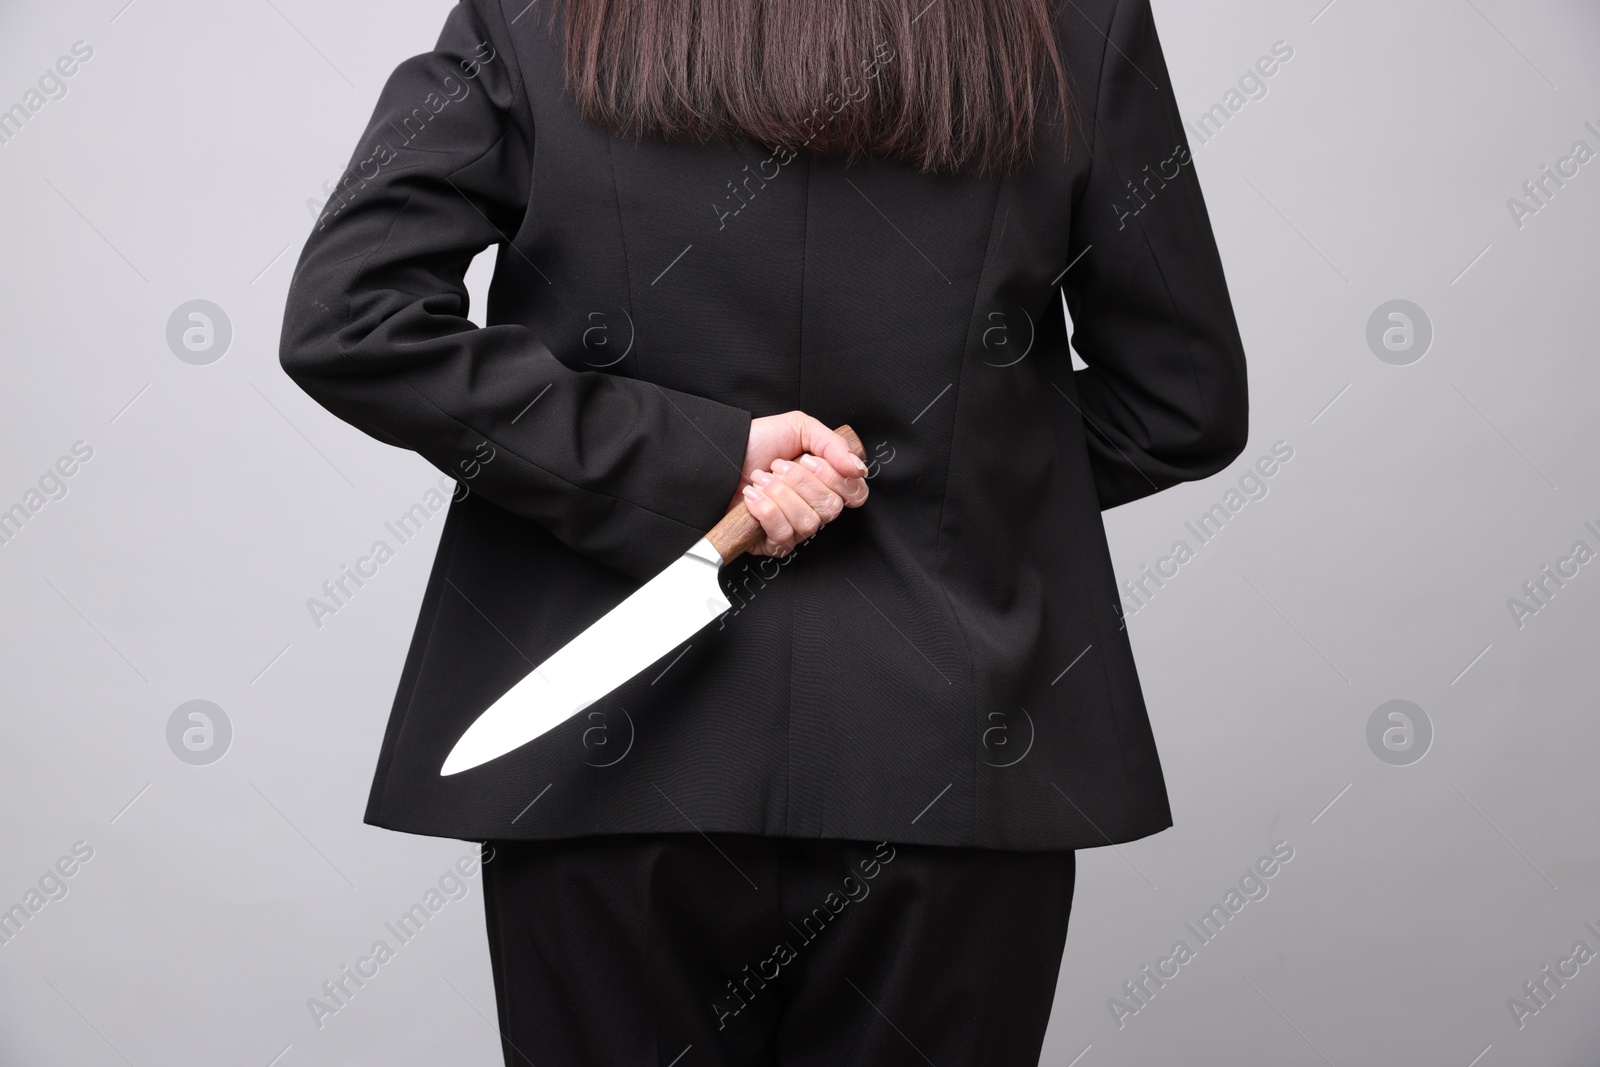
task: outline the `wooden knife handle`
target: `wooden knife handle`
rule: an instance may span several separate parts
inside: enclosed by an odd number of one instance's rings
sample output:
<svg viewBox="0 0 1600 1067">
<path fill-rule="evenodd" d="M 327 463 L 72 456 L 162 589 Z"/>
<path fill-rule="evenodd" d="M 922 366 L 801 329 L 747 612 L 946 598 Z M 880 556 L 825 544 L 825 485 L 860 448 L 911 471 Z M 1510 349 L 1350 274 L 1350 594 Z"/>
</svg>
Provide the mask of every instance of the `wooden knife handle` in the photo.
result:
<svg viewBox="0 0 1600 1067">
<path fill-rule="evenodd" d="M 760 523 L 747 510 L 744 502 L 741 498 L 715 527 L 705 535 L 726 564 L 762 542 L 765 535 Z M 841 425 L 834 431 L 844 438 L 852 453 L 865 463 L 865 451 L 860 439 L 849 425 Z"/>
</svg>

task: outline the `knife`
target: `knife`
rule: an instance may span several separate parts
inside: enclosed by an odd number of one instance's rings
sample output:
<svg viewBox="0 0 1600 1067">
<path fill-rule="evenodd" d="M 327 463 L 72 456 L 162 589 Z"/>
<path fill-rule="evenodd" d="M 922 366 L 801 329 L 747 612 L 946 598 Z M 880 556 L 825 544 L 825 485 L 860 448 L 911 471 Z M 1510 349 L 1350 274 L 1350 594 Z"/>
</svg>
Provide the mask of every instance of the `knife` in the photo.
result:
<svg viewBox="0 0 1600 1067">
<path fill-rule="evenodd" d="M 460 737 L 442 765 L 440 776 L 448 776 L 477 767 L 535 740 L 582 711 L 641 672 L 732 607 L 718 581 L 718 570 L 761 542 L 765 532 L 740 499 L 718 524 L 678 559 L 535 668 L 479 716 Z M 845 424 L 836 430 L 856 456 L 865 461 L 864 447 L 852 428 Z"/>
</svg>

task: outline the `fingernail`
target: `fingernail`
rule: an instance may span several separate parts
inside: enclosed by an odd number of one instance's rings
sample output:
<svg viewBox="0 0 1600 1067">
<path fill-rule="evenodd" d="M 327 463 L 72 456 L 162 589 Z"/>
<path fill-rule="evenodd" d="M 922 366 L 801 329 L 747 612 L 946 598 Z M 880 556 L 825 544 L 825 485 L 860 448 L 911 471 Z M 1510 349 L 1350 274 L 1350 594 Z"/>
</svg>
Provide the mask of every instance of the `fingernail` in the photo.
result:
<svg viewBox="0 0 1600 1067">
<path fill-rule="evenodd" d="M 821 469 L 821 462 L 814 455 L 806 454 L 799 457 L 799 462 L 814 472 Z"/>
<path fill-rule="evenodd" d="M 743 489 L 743 493 L 747 501 L 757 501 L 761 499 L 763 495 L 760 491 L 752 486 L 747 486 Z"/>
<path fill-rule="evenodd" d="M 868 470 L 867 466 L 862 459 L 852 454 L 851 459 L 858 470 L 864 473 Z"/>
<path fill-rule="evenodd" d="M 771 481 L 773 476 L 769 473 L 765 471 L 757 470 L 751 476 L 751 481 L 759 486 L 764 485 Z"/>
<path fill-rule="evenodd" d="M 773 472 L 780 475 L 786 472 L 792 465 L 790 462 L 782 459 L 775 459 L 772 465 Z"/>
</svg>

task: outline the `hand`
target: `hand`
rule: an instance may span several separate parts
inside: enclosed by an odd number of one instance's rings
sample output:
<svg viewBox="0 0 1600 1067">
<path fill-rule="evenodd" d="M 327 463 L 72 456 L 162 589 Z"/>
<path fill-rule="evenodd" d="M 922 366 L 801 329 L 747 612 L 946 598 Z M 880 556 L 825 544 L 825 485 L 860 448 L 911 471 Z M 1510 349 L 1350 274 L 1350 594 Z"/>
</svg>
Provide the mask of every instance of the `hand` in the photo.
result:
<svg viewBox="0 0 1600 1067">
<path fill-rule="evenodd" d="M 867 500 L 866 466 L 851 453 L 845 440 L 820 421 L 798 410 L 779 415 L 753 419 L 739 485 L 729 507 L 742 499 L 750 513 L 761 524 L 767 540 L 751 550 L 752 554 L 783 557 L 848 507 L 858 507 Z"/>
</svg>

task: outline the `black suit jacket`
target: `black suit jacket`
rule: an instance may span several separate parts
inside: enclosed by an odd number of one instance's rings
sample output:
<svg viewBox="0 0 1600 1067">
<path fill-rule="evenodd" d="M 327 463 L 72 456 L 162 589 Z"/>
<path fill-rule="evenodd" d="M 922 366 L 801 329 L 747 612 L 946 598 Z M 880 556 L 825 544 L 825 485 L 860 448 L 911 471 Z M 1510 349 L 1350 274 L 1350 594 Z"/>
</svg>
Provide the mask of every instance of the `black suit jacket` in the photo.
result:
<svg viewBox="0 0 1600 1067">
<path fill-rule="evenodd" d="M 1026 849 L 1078 848 L 1128 841 L 1171 826 L 1169 806 L 1114 581 L 1100 511 L 1225 468 L 1247 439 L 1246 369 L 1235 319 L 1147 0 L 1073 0 L 1057 18 L 1073 91 L 1071 133 L 1047 132 L 1031 168 L 1007 179 L 924 176 L 901 164 L 812 158 L 750 145 L 638 142 L 585 125 L 562 88 L 559 30 L 523 0 L 463 0 L 449 16 L 434 52 L 405 60 L 389 80 L 343 180 L 305 247 L 288 298 L 280 358 L 290 376 L 330 411 L 382 441 L 415 451 L 458 481 L 372 783 L 367 822 L 415 833 L 475 839 L 698 830 Z M 441 779 L 441 761 L 466 726 L 515 681 L 687 549 L 722 516 L 737 483 L 750 418 L 795 409 L 858 429 L 874 462 L 871 496 L 782 562 L 747 558 L 722 572 L 736 607 L 639 678 L 535 743 L 473 771 Z M 475 253 L 500 245 L 484 329 L 469 322 L 463 274 Z M 1085 369 L 1073 371 L 1060 300 L 1064 288 Z"/>
</svg>

